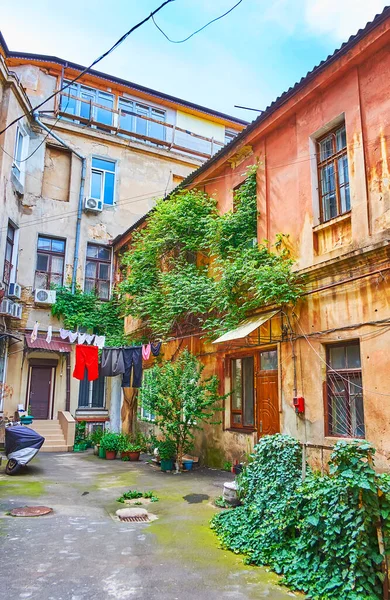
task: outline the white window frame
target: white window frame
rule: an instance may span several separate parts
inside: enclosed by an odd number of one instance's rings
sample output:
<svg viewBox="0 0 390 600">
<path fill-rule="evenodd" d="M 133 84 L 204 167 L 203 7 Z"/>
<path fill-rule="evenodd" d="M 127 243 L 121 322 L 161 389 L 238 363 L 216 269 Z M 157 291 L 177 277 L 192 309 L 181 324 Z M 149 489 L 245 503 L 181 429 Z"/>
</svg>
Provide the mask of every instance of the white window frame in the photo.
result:
<svg viewBox="0 0 390 600">
<path fill-rule="evenodd" d="M 141 103 L 126 97 L 118 97 L 118 106 L 119 110 L 127 110 L 120 104 L 123 103 L 128 107 L 129 112 L 137 113 L 137 107 L 144 109 L 149 114 L 145 115 L 140 114 L 147 117 L 166 122 L 167 116 L 167 111 L 162 108 Z M 129 130 L 129 133 L 136 133 L 136 115 L 131 115 L 131 130 Z M 150 121 L 146 121 L 146 131 L 145 135 L 152 138 L 150 131 L 151 125 L 154 125 Z M 161 139 L 162 141 L 166 141 L 166 128 L 163 127 L 163 135 Z M 153 111 L 163 113 L 163 116 L 155 115 L 154 116 Z M 120 124 L 120 114 L 119 116 L 119 126 Z"/>
<path fill-rule="evenodd" d="M 113 112 L 115 107 L 115 98 L 114 94 L 95 88 L 90 87 L 79 83 L 74 83 L 61 94 L 61 105 L 63 101 L 66 107 L 66 99 L 67 93 L 72 96 L 77 96 L 77 100 L 75 100 L 75 117 L 81 117 L 81 109 L 83 105 L 89 105 L 80 99 L 83 92 L 87 94 L 90 93 L 93 98 L 93 103 L 104 105 L 100 103 L 100 97 L 110 97 L 112 100 L 112 107 L 110 108 L 106 107 L 107 111 L 112 113 L 112 120 L 111 125 L 115 127 L 115 113 Z M 91 119 L 96 121 L 98 107 L 92 105 L 92 110 Z M 64 80 L 64 85 L 71 82 L 67 80 Z"/>
<path fill-rule="evenodd" d="M 105 207 L 111 206 L 115 206 L 116 202 L 116 185 L 117 165 L 116 161 L 114 161 L 106 157 L 96 156 L 92 156 L 91 163 L 90 189 L 90 197 L 97 200 L 101 200 Z M 112 203 L 105 203 L 104 192 L 105 174 L 107 173 L 115 174 L 114 175 L 113 202 Z M 101 173 L 104 176 L 101 178 L 100 191 L 100 197 L 96 198 L 92 193 L 92 176 L 93 172 Z M 102 160 L 113 163 L 113 172 L 99 167 L 93 167 L 93 160 L 95 159 Z"/>
<path fill-rule="evenodd" d="M 25 160 L 27 156 L 28 151 L 29 137 L 25 128 L 20 124 L 18 123 L 16 131 L 14 149 L 12 167 L 12 171 L 17 180 L 23 185 L 25 180 L 25 169 L 21 166 Z M 21 158 L 17 159 L 19 143 L 19 140 L 21 140 L 21 146 L 20 157 Z"/>
</svg>

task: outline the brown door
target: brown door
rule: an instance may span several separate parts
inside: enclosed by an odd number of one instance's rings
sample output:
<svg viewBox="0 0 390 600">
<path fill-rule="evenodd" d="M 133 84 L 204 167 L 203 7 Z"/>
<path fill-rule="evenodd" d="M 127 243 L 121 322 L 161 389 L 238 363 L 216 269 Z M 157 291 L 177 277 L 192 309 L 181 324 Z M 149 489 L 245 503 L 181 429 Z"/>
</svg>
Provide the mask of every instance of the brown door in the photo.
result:
<svg viewBox="0 0 390 600">
<path fill-rule="evenodd" d="M 37 419 L 49 419 L 49 412 L 51 391 L 52 367 L 44 366 L 31 366 L 30 385 L 29 404 L 31 407 L 31 414 Z"/>
<path fill-rule="evenodd" d="M 279 412 L 278 387 L 277 350 L 260 351 L 259 369 L 257 373 L 257 429 L 259 437 L 274 434 L 280 432 Z"/>
</svg>

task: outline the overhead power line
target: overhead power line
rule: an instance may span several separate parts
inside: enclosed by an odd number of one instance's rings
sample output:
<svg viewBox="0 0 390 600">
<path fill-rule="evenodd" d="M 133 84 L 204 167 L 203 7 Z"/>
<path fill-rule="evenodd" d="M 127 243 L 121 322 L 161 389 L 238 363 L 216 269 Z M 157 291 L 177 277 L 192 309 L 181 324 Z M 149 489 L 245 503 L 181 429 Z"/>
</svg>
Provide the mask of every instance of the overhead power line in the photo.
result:
<svg viewBox="0 0 390 600">
<path fill-rule="evenodd" d="M 89 71 L 98 63 L 106 57 L 127 39 L 127 37 L 144 24 L 151 19 L 164 7 L 175 0 L 165 0 L 159 7 L 150 13 L 150 15 L 135 25 L 128 31 L 110 48 L 92 62 L 90 66 L 81 71 L 76 77 L 54 92 L 37 105 L 30 110 L 28 114 L 32 114 L 44 105 L 44 104 L 69 87 Z M 25 115 L 23 114 L 18 117 L 8 124 L 4 129 L 0 131 L 0 136 L 8 129 L 22 119 Z"/>
<path fill-rule="evenodd" d="M 172 40 L 162 29 L 156 22 L 153 15 L 152 20 L 157 29 L 158 29 L 169 42 L 177 44 L 180 44 L 185 42 L 206 28 L 213 23 L 221 19 L 226 16 L 230 13 L 240 4 L 241 4 L 242 0 L 239 0 L 236 4 L 227 11 L 226 12 L 210 21 L 200 28 L 185 38 L 181 40 Z"/>
</svg>

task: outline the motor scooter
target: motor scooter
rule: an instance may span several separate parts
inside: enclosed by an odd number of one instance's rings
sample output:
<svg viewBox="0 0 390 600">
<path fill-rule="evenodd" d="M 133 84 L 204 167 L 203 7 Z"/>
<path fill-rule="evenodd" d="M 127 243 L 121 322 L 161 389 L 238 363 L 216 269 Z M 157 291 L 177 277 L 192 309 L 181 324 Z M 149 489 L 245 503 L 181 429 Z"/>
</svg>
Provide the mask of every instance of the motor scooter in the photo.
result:
<svg viewBox="0 0 390 600">
<path fill-rule="evenodd" d="M 5 428 L 5 453 L 8 459 L 5 471 L 6 475 L 15 475 L 21 468 L 29 463 L 37 454 L 46 439 L 30 428 L 20 425 L 13 425 Z"/>
</svg>

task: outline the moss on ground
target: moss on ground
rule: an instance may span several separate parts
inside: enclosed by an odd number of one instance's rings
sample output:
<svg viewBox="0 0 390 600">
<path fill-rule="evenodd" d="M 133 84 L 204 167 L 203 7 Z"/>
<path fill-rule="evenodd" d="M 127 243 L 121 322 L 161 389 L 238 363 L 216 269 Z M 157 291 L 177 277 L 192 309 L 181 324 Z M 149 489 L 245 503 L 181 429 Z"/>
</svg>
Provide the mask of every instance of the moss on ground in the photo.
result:
<svg viewBox="0 0 390 600">
<path fill-rule="evenodd" d="M 41 481 L 29 481 L 24 479 L 20 480 L 13 479 L 9 478 L 9 479 L 0 481 L 0 498 L 8 497 L 12 495 L 32 497 L 38 497 L 44 494 L 45 490 L 45 487 Z"/>
</svg>

